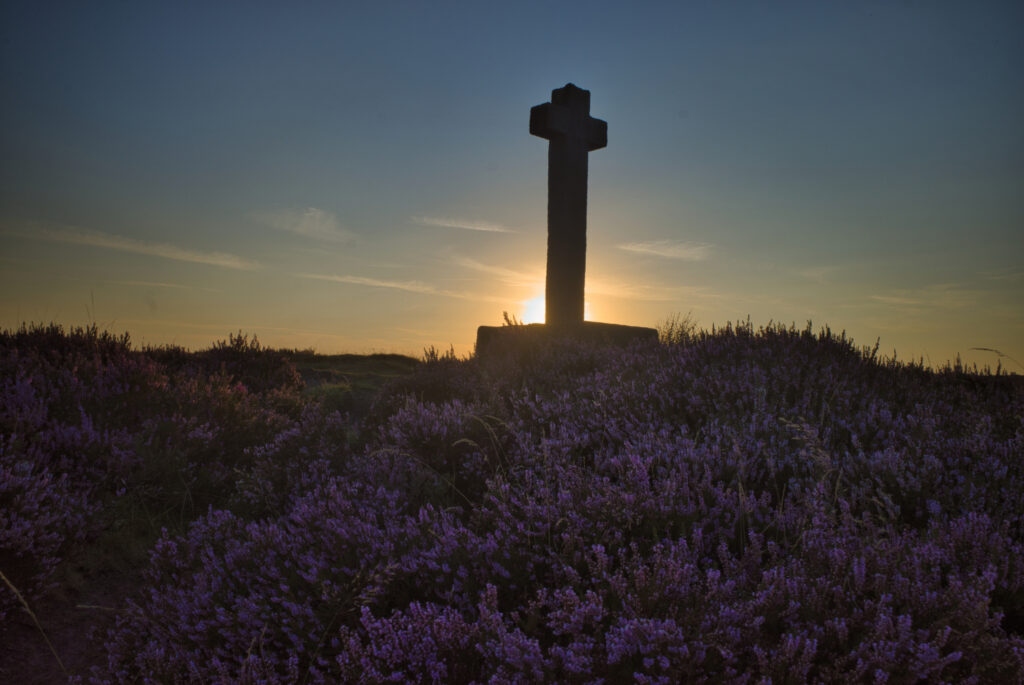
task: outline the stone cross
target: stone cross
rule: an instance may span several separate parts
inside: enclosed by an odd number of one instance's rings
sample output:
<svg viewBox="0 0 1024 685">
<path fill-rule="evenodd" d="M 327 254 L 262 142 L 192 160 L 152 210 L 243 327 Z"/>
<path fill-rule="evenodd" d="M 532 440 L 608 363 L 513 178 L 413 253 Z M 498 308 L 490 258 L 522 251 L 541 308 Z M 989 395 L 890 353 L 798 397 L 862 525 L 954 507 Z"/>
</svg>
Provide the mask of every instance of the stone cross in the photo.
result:
<svg viewBox="0 0 1024 685">
<path fill-rule="evenodd" d="M 552 90 L 551 102 L 532 107 L 530 114 L 530 133 L 548 140 L 548 242 L 545 305 L 546 322 L 551 328 L 583 323 L 586 245 L 586 229 L 588 153 L 607 146 L 607 122 L 589 116 L 590 93 L 569 83 L 564 88 Z"/>
<path fill-rule="evenodd" d="M 571 84 L 552 92 L 551 102 L 532 107 L 530 119 L 530 133 L 548 139 L 548 246 L 546 288 L 546 323 L 509 326 L 478 326 L 476 352 L 480 357 L 498 353 L 503 349 L 517 354 L 556 339 L 592 343 L 627 345 L 639 340 L 658 341 L 658 330 L 650 328 L 584 321 L 584 291 L 585 279 L 588 152 L 607 146 L 607 123 L 589 116 L 590 93 Z"/>
</svg>

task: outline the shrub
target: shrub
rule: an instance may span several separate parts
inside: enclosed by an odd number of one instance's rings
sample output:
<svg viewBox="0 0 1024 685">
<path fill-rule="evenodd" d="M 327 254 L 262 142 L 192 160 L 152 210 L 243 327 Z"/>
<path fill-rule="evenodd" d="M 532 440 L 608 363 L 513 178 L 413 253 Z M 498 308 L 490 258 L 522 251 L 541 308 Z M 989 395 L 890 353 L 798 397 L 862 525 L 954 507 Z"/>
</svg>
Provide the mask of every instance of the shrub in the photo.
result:
<svg viewBox="0 0 1024 685">
<path fill-rule="evenodd" d="M 256 392 L 227 374 L 162 370 L 125 357 L 115 366 L 137 373 L 142 420 L 112 392 L 101 403 L 58 362 L 24 362 L 20 351 L 5 356 L 4 449 L 15 456 L 6 483 L 26 515 L 24 542 L 46 560 L 77 533 L 33 512 L 28 497 L 85 512 L 115 478 L 169 506 L 172 474 L 193 494 L 189 527 L 164 532 L 152 550 L 144 591 L 133 598 L 106 640 L 108 664 L 93 675 L 99 681 L 632 682 L 1017 682 L 1024 679 L 1024 387 L 1019 378 L 883 361 L 832 331 L 743 325 L 625 348 L 553 345 L 524 356 L 465 361 L 429 354 L 417 376 L 384 392 L 366 427 L 367 445 L 351 451 L 347 422 L 278 385 Z M 122 378 L 102 360 L 122 354 L 110 347 L 90 378 Z"/>
</svg>

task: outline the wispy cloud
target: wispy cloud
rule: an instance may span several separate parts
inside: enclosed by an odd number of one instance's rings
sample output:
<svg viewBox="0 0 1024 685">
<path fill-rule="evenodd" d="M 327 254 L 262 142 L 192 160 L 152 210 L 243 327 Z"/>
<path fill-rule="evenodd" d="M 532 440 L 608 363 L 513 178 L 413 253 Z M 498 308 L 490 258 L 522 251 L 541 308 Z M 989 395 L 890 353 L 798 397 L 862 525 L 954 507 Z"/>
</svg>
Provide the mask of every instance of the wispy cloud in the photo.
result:
<svg viewBox="0 0 1024 685">
<path fill-rule="evenodd" d="M 587 277 L 585 286 L 587 294 L 646 301 L 677 301 L 684 299 L 716 297 L 706 287 L 682 286 L 666 286 L 637 283 L 629 283 L 601 278 Z M 455 256 L 451 259 L 457 266 L 494 276 L 501 285 L 536 288 L 539 284 L 543 288 L 545 277 L 543 270 L 522 271 L 480 262 L 471 258 Z"/>
<path fill-rule="evenodd" d="M 448 297 L 467 300 L 506 303 L 510 299 L 479 294 L 472 292 L 450 290 L 438 288 L 430 284 L 417 281 L 404 281 L 386 280 L 350 275 L 332 275 L 300 273 L 295 275 L 303 278 L 374 287 L 393 289 L 428 295 Z"/>
<path fill-rule="evenodd" d="M 794 272 L 797 276 L 820 284 L 824 284 L 828 276 L 836 272 L 840 268 L 836 266 L 819 266 L 817 267 L 810 267 L 799 269 Z"/>
<path fill-rule="evenodd" d="M 185 328 L 212 331 L 217 331 L 230 334 L 236 331 L 244 331 L 252 333 L 260 333 L 266 331 L 271 331 L 295 334 L 314 335 L 348 340 L 348 336 L 321 330 L 270 326 L 253 322 L 239 321 L 232 323 L 202 323 L 194 321 L 161 319 L 155 318 L 129 318 L 119 321 L 125 324 L 138 324 L 150 326 L 154 325 L 176 329 Z"/>
<path fill-rule="evenodd" d="M 982 277 L 988 280 L 1008 282 L 1019 282 L 1024 281 L 1024 269 L 1016 268 L 1007 268 L 998 270 L 982 272 Z"/>
<path fill-rule="evenodd" d="M 317 208 L 311 207 L 303 209 L 294 209 L 256 214 L 257 219 L 275 229 L 290 232 L 305 237 L 317 240 L 340 243 L 349 243 L 355 238 L 355 234 L 341 226 L 340 222 L 334 214 Z"/>
<path fill-rule="evenodd" d="M 923 300 L 910 297 L 896 296 L 871 295 L 868 299 L 887 305 L 914 307 L 918 307 L 925 304 Z"/>
<path fill-rule="evenodd" d="M 395 281 L 348 275 L 297 274 L 304 278 L 378 287 L 397 289 L 412 292 L 428 294 L 440 294 L 436 288 L 428 284 L 416 281 Z"/>
<path fill-rule="evenodd" d="M 411 218 L 413 222 L 427 226 L 454 228 L 458 229 L 482 232 L 501 233 L 515 233 L 516 231 L 507 228 L 495 223 L 480 221 L 446 218 L 435 218 L 429 217 L 415 216 Z"/>
<path fill-rule="evenodd" d="M 173 289 L 194 290 L 209 292 L 223 292 L 219 290 L 183 284 L 162 282 L 141 281 L 133 280 L 121 280 L 117 281 L 102 281 L 102 283 L 113 285 L 121 285 Z"/>
<path fill-rule="evenodd" d="M 652 241 L 628 243 L 617 245 L 618 249 L 639 254 L 686 261 L 703 261 L 709 258 L 712 246 L 707 244 L 667 240 Z"/>
<path fill-rule="evenodd" d="M 508 285 L 528 287 L 544 282 L 544 272 L 540 269 L 532 271 L 521 271 L 501 266 L 486 264 L 470 258 L 455 256 L 452 261 L 458 266 L 497 277 L 501 283 Z"/>
<path fill-rule="evenodd" d="M 975 306 L 982 295 L 980 291 L 968 289 L 956 284 L 934 284 L 914 289 L 899 289 L 883 295 L 870 295 L 869 300 L 886 306 L 908 310 L 941 309 L 958 309 Z"/>
<path fill-rule="evenodd" d="M 588 295 L 597 295 L 625 299 L 654 302 L 676 302 L 684 300 L 703 299 L 719 299 L 708 287 L 688 286 L 666 286 L 636 283 L 627 283 L 598 279 L 588 278 L 586 282 L 586 291 Z"/>
<path fill-rule="evenodd" d="M 140 254 L 180 261 L 204 264 L 225 268 L 244 270 L 253 270 L 261 268 L 260 263 L 235 255 L 218 252 L 203 252 L 182 248 L 171 244 L 146 242 L 132 238 L 72 227 L 60 228 L 37 227 L 28 232 L 18 233 L 24 236 L 44 239 L 49 241 L 90 246 Z"/>
</svg>

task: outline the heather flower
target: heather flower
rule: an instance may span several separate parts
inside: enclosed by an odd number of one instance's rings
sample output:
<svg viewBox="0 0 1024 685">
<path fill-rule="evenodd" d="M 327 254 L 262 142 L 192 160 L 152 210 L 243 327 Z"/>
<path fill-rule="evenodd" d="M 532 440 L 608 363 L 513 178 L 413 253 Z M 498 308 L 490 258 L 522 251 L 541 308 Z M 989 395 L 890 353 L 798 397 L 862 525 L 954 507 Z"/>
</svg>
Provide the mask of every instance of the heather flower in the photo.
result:
<svg viewBox="0 0 1024 685">
<path fill-rule="evenodd" d="M 830 332 L 743 325 L 689 335 L 679 344 L 614 348 L 559 345 L 464 361 L 434 354 L 418 375 L 389 387 L 361 426 L 305 400 L 274 357 L 234 337 L 211 368 L 175 356 L 138 358 L 110 340 L 36 331 L 0 340 L 0 504 L 0 554 L 31 561 L 28 584 L 37 588 L 117 499 L 174 502 L 180 482 L 192 498 L 191 524 L 166 531 L 152 546 L 144 590 L 130 600 L 106 641 L 107 668 L 94 674 L 97 681 L 224 682 L 1018 682 L 1024 679 L 1024 388 L 1018 379 L 885 361 Z M 29 338 L 53 349 L 26 347 Z"/>
</svg>

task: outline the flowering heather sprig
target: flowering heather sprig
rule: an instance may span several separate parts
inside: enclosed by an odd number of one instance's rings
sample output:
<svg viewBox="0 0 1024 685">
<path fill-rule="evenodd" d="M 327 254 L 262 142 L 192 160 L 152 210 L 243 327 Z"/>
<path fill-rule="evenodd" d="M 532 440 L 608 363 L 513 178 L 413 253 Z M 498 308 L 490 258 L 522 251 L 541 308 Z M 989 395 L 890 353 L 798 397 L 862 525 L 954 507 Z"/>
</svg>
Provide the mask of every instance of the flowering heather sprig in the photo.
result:
<svg viewBox="0 0 1024 685">
<path fill-rule="evenodd" d="M 426 504 L 466 506 L 479 501 L 487 489 L 487 480 L 507 470 L 510 465 L 508 456 L 515 445 L 506 426 L 482 405 L 467 403 L 457 399 L 438 404 L 424 403 L 409 396 L 403 405 L 378 428 L 377 435 L 369 444 L 367 456 L 353 464 L 352 475 L 405 493 L 414 508 Z"/>
<path fill-rule="evenodd" d="M 282 515 L 287 512 L 296 498 L 325 482 L 346 465 L 351 455 L 348 439 L 351 427 L 348 421 L 337 412 L 325 413 L 318 404 L 305 405 L 297 421 L 289 424 L 269 442 L 245 448 L 246 466 L 236 469 L 235 493 L 232 498 L 233 508 L 242 511 L 251 518 Z"/>
</svg>

